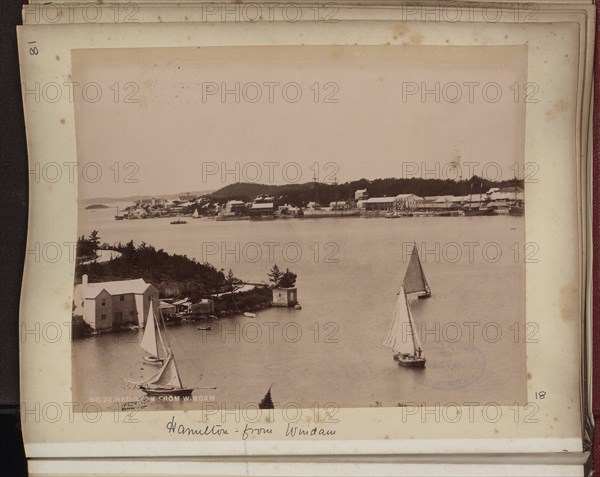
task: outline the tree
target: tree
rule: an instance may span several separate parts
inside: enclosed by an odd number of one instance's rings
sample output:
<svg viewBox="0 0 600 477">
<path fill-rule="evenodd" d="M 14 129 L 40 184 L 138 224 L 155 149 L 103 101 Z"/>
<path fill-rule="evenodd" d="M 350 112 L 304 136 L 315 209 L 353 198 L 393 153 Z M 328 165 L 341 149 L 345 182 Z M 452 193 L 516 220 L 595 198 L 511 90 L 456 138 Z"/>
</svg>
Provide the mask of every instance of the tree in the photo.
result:
<svg viewBox="0 0 600 477">
<path fill-rule="evenodd" d="M 98 247 L 100 242 L 99 232 L 97 230 L 93 230 L 90 234 L 88 238 L 89 242 L 91 242 L 93 245 L 95 251 Z"/>
<path fill-rule="evenodd" d="M 290 288 L 294 287 L 296 282 L 297 276 L 298 275 L 294 273 L 286 269 L 286 270 L 281 276 L 278 283 L 278 286 L 282 288 Z"/>
<path fill-rule="evenodd" d="M 93 243 L 82 235 L 82 236 L 78 238 L 77 245 L 77 259 L 88 259 L 91 257 L 95 257 L 96 253 L 96 249 Z"/>
<path fill-rule="evenodd" d="M 232 269 L 229 269 L 227 276 L 225 278 L 226 285 L 228 290 L 233 293 L 234 292 L 241 287 L 243 281 L 235 277 L 232 271 Z"/>
<path fill-rule="evenodd" d="M 274 286 L 279 286 L 279 282 L 281 278 L 282 274 L 277 264 L 274 264 L 269 273 L 268 274 L 269 280 L 273 285 Z"/>
</svg>

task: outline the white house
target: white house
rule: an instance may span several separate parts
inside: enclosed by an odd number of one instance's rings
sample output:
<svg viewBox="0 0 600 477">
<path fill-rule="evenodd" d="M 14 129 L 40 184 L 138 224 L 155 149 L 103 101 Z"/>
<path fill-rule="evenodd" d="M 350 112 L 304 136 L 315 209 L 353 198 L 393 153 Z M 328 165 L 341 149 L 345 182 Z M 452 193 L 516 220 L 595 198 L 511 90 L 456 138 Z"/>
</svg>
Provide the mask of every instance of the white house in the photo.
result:
<svg viewBox="0 0 600 477">
<path fill-rule="evenodd" d="M 158 298 L 159 294 L 156 288 L 142 279 L 88 283 L 88 275 L 83 275 L 81 284 L 76 285 L 74 291 L 74 315 L 82 316 L 84 321 L 95 330 L 117 328 L 122 325 L 130 324 L 143 326 L 148 315 L 149 307 L 153 304 L 155 313 L 158 313 L 159 302 Z"/>
<path fill-rule="evenodd" d="M 355 201 L 357 201 L 368 198 L 367 197 L 367 191 L 366 189 L 362 189 L 360 190 L 356 190 L 355 193 L 355 197 L 354 195 Z"/>
<path fill-rule="evenodd" d="M 396 196 L 396 209 L 412 209 L 416 208 L 417 202 L 423 199 L 414 194 L 400 194 Z"/>
<path fill-rule="evenodd" d="M 243 201 L 237 200 L 231 200 L 226 203 L 225 207 L 225 211 L 228 213 L 233 213 L 242 212 L 246 209 L 246 205 Z"/>
</svg>

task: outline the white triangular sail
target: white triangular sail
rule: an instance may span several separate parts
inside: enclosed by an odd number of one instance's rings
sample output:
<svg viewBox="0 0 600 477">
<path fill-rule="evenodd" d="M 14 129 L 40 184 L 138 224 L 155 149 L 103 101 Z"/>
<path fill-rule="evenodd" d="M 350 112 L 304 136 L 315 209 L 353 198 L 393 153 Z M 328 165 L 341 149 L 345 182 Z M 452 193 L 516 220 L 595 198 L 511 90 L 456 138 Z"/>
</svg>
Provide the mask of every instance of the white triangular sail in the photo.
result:
<svg viewBox="0 0 600 477">
<path fill-rule="evenodd" d="M 413 248 L 404 279 L 404 289 L 406 293 L 423 292 L 429 292 L 429 287 L 423 271 L 416 244 L 415 244 Z"/>
<path fill-rule="evenodd" d="M 196 209 L 195 209 L 193 214 L 192 217 L 194 218 L 198 218 L 199 216 L 198 210 Z"/>
<path fill-rule="evenodd" d="M 164 325 L 164 321 L 162 321 L 162 315 L 155 317 L 153 303 L 151 304 L 146 325 L 140 346 L 154 356 L 158 356 L 158 341 L 160 340 L 165 355 L 162 366 L 156 373 L 149 377 L 139 381 L 124 379 L 129 383 L 143 387 L 147 389 L 155 388 L 168 389 L 183 389 L 183 385 L 181 381 L 173 353 L 172 354 L 165 327 L 165 332 L 166 346 L 160 331 L 160 324 Z"/>
<path fill-rule="evenodd" d="M 140 346 L 149 353 L 151 356 L 158 357 L 158 339 L 156 326 L 157 324 L 153 309 L 154 307 L 152 302 L 150 302 L 150 306 L 146 323 L 143 336 L 140 342 Z"/>
<path fill-rule="evenodd" d="M 394 315 L 386 336 L 383 342 L 383 345 L 392 349 L 396 353 L 408 354 L 415 355 L 417 351 L 421 346 L 411 313 L 409 304 L 407 300 L 404 288 L 402 288 L 397 299 Z"/>
<path fill-rule="evenodd" d="M 181 381 L 174 359 L 174 357 L 171 353 L 165 360 L 163 365 L 155 375 L 145 381 L 145 384 L 163 387 L 183 388 Z"/>
</svg>

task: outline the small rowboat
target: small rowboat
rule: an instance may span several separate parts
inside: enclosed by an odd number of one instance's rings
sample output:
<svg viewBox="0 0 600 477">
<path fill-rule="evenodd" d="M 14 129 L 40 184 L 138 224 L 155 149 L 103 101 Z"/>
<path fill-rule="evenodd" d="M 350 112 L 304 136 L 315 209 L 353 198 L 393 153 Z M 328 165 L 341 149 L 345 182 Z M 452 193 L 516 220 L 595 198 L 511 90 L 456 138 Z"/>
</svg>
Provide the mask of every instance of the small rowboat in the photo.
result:
<svg viewBox="0 0 600 477">
<path fill-rule="evenodd" d="M 145 363 L 151 364 L 162 365 L 163 363 L 163 359 L 155 356 L 150 355 L 146 355 L 143 359 Z"/>
</svg>

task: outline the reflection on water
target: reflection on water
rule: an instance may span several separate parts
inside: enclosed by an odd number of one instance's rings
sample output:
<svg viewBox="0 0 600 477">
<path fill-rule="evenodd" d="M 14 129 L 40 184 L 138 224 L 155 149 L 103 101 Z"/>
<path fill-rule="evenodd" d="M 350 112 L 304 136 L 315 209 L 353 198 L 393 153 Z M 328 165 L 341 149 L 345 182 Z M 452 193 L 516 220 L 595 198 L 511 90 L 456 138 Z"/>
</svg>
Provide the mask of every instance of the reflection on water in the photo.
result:
<svg viewBox="0 0 600 477">
<path fill-rule="evenodd" d="M 196 401 L 212 399 L 229 407 L 259 402 L 271 384 L 275 406 L 292 402 L 304 407 L 334 403 L 341 407 L 396 406 L 401 403 L 471 402 L 509 404 L 526 401 L 526 377 L 524 332 L 525 314 L 524 217 L 430 217 L 389 220 L 378 218 L 217 222 L 208 220 L 189 220 L 185 226 L 169 226 L 169 219 L 113 221 L 114 210 L 80 211 L 79 235 L 98 229 L 103 242 L 145 242 L 166 251 L 208 261 L 245 279 L 266 281 L 272 262 L 298 273 L 298 295 L 303 310 L 272 308 L 258 313 L 256 319 L 239 316 L 212 321 L 210 330 L 198 330 L 193 323 L 168 328 L 184 385 L 217 389 L 195 389 Z M 142 362 L 143 352 L 137 344 L 142 332 L 138 330 L 92 337 L 73 342 L 74 401 L 142 395 L 124 380 L 150 375 L 157 368 Z M 425 370 L 401 369 L 381 342 L 391 319 L 413 240 L 419 244 L 421 260 L 434 296 L 424 300 L 410 300 L 427 359 Z M 151 408 L 200 406 L 196 403 L 153 403 Z"/>
</svg>

